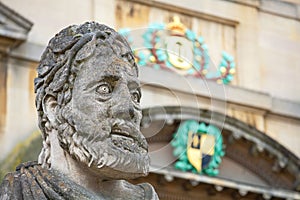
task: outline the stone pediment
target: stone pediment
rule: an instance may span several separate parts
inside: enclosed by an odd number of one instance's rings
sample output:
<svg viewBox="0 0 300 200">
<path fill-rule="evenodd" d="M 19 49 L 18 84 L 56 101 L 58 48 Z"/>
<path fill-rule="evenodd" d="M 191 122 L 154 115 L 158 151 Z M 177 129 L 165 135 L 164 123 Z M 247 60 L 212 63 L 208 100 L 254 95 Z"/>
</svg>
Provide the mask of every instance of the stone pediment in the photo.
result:
<svg viewBox="0 0 300 200">
<path fill-rule="evenodd" d="M 268 199 L 272 198 L 295 199 L 300 199 L 300 186 L 299 173 L 300 159 L 284 147 L 278 142 L 269 137 L 266 133 L 261 132 L 255 128 L 235 118 L 230 117 L 223 114 L 193 107 L 175 106 L 160 106 L 143 109 L 143 118 L 141 124 L 141 130 L 147 139 L 149 145 L 149 149 L 151 160 L 151 169 L 152 173 L 147 178 L 147 182 L 150 182 L 157 190 L 159 195 L 169 199 L 233 199 L 226 196 L 234 194 L 249 199 L 263 198 Z M 188 158 L 189 147 L 182 136 L 178 135 L 179 131 L 187 133 L 187 140 L 190 134 L 191 127 L 183 126 L 186 122 L 191 120 L 195 120 L 211 126 L 210 132 L 212 133 L 216 130 L 211 125 L 219 128 L 222 132 L 223 149 L 225 153 L 217 163 L 222 163 L 219 165 L 212 165 L 219 173 L 211 174 L 204 171 L 189 170 L 183 162 L 179 163 L 179 161 L 183 161 L 186 154 Z M 212 155 L 205 152 L 205 146 L 202 151 L 197 151 L 198 155 Z M 198 126 L 202 137 L 204 132 L 204 126 Z M 218 144 L 214 143 L 214 155 L 218 150 Z M 206 144 L 201 138 L 199 149 Z M 146 180 L 140 179 L 136 179 L 134 183 L 137 184 Z M 183 150 L 178 152 L 179 145 L 175 145 L 179 141 Z M 193 159 L 203 158 L 199 156 Z M 207 194 L 201 191 L 208 191 Z"/>
<path fill-rule="evenodd" d="M 28 32 L 30 31 L 33 24 L 33 23 L 26 19 L 22 16 L 13 10 L 9 8 L 2 3 L 0 1 L 0 51 L 2 52 L 6 52 L 13 48 L 17 46 L 27 39 Z"/>
</svg>

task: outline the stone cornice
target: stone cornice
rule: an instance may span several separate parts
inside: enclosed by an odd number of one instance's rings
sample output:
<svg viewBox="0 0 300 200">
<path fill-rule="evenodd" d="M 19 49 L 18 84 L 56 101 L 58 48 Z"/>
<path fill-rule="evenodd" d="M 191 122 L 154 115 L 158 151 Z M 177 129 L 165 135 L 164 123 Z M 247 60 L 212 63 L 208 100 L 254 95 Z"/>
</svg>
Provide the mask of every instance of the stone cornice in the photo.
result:
<svg viewBox="0 0 300 200">
<path fill-rule="evenodd" d="M 166 10 L 170 11 L 175 12 L 189 16 L 195 17 L 209 21 L 211 21 L 223 24 L 225 25 L 234 26 L 238 25 L 239 23 L 238 21 L 222 17 L 216 15 L 210 14 L 196 10 L 188 9 L 190 8 L 185 8 L 184 6 L 180 6 L 172 5 L 168 3 L 164 3 L 163 1 L 149 0 L 126 0 L 128 1 L 141 4 Z"/>
<path fill-rule="evenodd" d="M 27 39 L 28 32 L 30 31 L 33 24 L 29 21 L 17 13 L 0 2 L 0 51 L 3 53 L 7 53 Z"/>
<path fill-rule="evenodd" d="M 253 7 L 259 10 L 259 11 L 278 16 L 295 20 L 300 21 L 300 5 L 299 1 L 297 4 L 297 0 L 280 0 L 276 1 L 264 0 L 257 1 L 259 0 L 244 1 L 246 0 L 226 0 L 237 4 L 238 4 L 246 6 Z"/>
<path fill-rule="evenodd" d="M 13 10 L 6 6 L 2 3 L 0 1 L 0 13 L 4 15 L 11 20 L 24 29 L 28 32 L 29 32 L 33 24 L 33 23 L 28 20 Z M 2 24 L 3 22 L 1 19 L 0 23 Z"/>
</svg>

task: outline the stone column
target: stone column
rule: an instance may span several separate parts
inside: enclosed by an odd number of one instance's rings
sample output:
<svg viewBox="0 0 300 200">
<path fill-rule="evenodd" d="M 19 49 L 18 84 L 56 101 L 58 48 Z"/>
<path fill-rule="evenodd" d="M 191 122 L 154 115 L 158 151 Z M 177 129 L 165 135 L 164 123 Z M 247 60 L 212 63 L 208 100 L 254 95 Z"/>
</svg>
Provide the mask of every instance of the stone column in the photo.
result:
<svg viewBox="0 0 300 200">
<path fill-rule="evenodd" d="M 6 85 L 7 87 L 7 56 L 4 54 L 0 53 L 0 135 L 3 133 L 5 125 L 6 117 L 6 112 L 7 90 Z"/>
</svg>

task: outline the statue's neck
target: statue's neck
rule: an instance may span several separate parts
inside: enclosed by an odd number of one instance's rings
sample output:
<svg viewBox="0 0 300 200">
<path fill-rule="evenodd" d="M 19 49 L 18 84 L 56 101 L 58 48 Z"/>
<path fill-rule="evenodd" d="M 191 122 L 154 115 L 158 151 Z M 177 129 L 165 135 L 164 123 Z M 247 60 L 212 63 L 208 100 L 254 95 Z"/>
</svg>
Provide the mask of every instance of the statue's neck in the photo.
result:
<svg viewBox="0 0 300 200">
<path fill-rule="evenodd" d="M 49 136 L 51 147 L 51 169 L 53 169 L 58 171 L 66 175 L 70 179 L 80 185 L 86 188 L 94 191 L 94 190 L 98 189 L 101 184 L 104 180 L 104 179 L 100 174 L 96 174 L 90 171 L 88 167 L 84 164 L 75 160 L 59 145 L 59 141 L 57 136 L 57 132 L 56 130 L 52 130 L 50 134 L 49 132 Z"/>
</svg>

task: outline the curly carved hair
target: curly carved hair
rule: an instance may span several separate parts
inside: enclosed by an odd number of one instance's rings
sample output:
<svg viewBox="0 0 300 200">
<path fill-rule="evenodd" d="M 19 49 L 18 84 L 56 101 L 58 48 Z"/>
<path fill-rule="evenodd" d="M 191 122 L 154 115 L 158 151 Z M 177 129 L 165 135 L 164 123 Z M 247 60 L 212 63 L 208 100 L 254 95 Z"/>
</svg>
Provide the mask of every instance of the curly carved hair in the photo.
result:
<svg viewBox="0 0 300 200">
<path fill-rule="evenodd" d="M 41 129 L 43 140 L 43 147 L 39 157 L 39 163 L 43 164 L 43 166 L 50 167 L 50 143 L 48 135 L 49 131 L 54 128 L 58 130 L 59 134 L 62 134 L 60 130 L 67 123 L 72 125 L 73 124 L 72 120 L 65 117 L 64 108 L 71 99 L 72 97 L 72 90 L 76 76 L 82 65 L 85 59 L 92 55 L 97 46 L 102 45 L 110 47 L 118 57 L 131 63 L 138 76 L 138 69 L 136 64 L 134 61 L 134 57 L 128 43 L 122 36 L 112 29 L 105 25 L 94 22 L 87 22 L 81 25 L 73 25 L 66 28 L 61 31 L 52 38 L 42 55 L 40 63 L 37 69 L 38 73 L 38 77 L 34 81 L 36 97 L 36 106 L 38 114 L 39 124 L 39 128 Z M 43 109 L 43 100 L 46 95 L 50 95 L 56 98 L 58 107 L 57 112 L 57 119 L 60 127 L 51 127 L 47 116 Z M 59 137 L 67 137 L 70 139 L 74 130 L 69 130 L 68 136 L 64 135 Z"/>
</svg>

